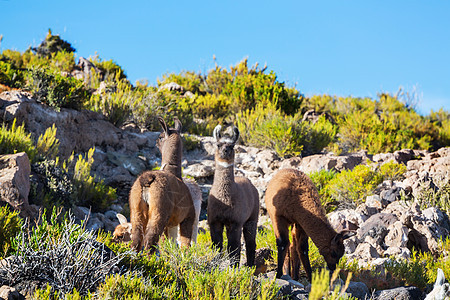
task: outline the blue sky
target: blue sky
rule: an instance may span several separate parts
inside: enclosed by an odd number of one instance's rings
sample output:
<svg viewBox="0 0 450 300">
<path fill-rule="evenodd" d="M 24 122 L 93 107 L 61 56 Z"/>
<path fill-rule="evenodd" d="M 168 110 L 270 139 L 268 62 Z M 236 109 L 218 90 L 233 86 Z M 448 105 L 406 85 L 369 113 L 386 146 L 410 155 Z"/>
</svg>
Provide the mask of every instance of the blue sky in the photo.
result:
<svg viewBox="0 0 450 300">
<path fill-rule="evenodd" d="M 416 109 L 424 115 L 441 107 L 450 112 L 450 0 L 408 1 L 343 1 L 167 1 L 44 1 L 0 0 L 0 32 L 3 36 L 0 50 L 9 49 L 24 51 L 30 46 L 37 46 L 44 38 L 49 28 L 77 49 L 77 56 L 88 57 L 97 53 L 104 60 L 112 59 L 122 67 L 131 81 L 146 79 L 151 85 L 165 73 L 189 70 L 205 73 L 214 66 L 213 54 L 220 66 L 229 67 L 247 57 L 251 64 L 258 63 L 277 73 L 279 80 L 296 87 L 305 95 L 324 94 L 376 98 L 379 92 L 396 93 L 400 87 L 409 92 L 416 91 L 419 101 Z"/>
</svg>

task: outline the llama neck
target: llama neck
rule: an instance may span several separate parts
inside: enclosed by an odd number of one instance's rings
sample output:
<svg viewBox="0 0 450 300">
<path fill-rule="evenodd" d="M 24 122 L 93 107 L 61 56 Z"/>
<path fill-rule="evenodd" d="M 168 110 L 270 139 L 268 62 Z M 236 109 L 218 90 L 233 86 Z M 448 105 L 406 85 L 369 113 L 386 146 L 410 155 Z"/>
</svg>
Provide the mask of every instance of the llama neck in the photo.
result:
<svg viewBox="0 0 450 300">
<path fill-rule="evenodd" d="M 319 218 L 307 224 L 302 225 L 302 227 L 317 247 L 320 253 L 324 247 L 329 247 L 331 240 L 336 236 L 337 232 L 335 231 L 327 220 L 319 219 Z M 316 232 L 320 232 L 320 235 L 316 234 L 308 233 L 311 231 Z"/>
<path fill-rule="evenodd" d="M 182 153 L 181 149 L 174 149 L 173 151 L 165 152 L 162 156 L 161 166 L 164 166 L 163 170 L 170 173 L 174 175 L 180 179 L 182 178 L 181 163 Z"/>
<path fill-rule="evenodd" d="M 225 203 L 230 203 L 231 205 L 231 200 L 232 188 L 234 184 L 234 168 L 233 164 L 225 164 L 221 162 L 216 161 L 216 167 L 214 175 L 214 178 L 212 190 L 218 199 Z"/>
</svg>

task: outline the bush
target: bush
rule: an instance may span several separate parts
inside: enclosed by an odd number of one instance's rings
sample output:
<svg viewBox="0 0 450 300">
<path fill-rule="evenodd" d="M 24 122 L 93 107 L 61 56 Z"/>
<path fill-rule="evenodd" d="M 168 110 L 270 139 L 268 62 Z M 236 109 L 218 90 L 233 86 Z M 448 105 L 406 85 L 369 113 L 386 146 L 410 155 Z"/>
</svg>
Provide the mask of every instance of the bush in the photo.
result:
<svg viewBox="0 0 450 300">
<path fill-rule="evenodd" d="M 381 165 L 379 169 L 379 171 L 383 179 L 384 180 L 388 180 L 399 181 L 404 179 L 404 173 L 406 173 L 407 169 L 406 165 L 393 162 L 388 162 L 386 163 Z"/>
<path fill-rule="evenodd" d="M 90 175 L 92 163 L 94 162 L 93 155 L 96 148 L 91 148 L 88 152 L 85 159 L 81 154 L 75 161 L 73 154 L 63 165 L 63 169 L 72 173 L 72 180 L 74 187 L 74 192 L 71 196 L 75 203 L 78 205 L 90 207 L 94 210 L 101 211 L 109 207 L 116 198 L 115 188 L 104 185 L 103 180 L 97 182 L 95 177 Z M 73 169 L 69 169 L 69 165 L 74 164 Z"/>
<path fill-rule="evenodd" d="M 5 124 L 3 124 L 0 130 L 0 154 L 13 154 L 21 152 L 26 152 L 31 162 L 36 157 L 36 150 L 30 134 L 25 131 L 23 124 L 19 126 L 16 125 L 16 120 L 15 118 L 10 128 Z"/>
<path fill-rule="evenodd" d="M 339 132 L 340 137 L 338 142 L 340 146 L 345 152 L 354 151 L 360 149 L 366 149 L 371 154 L 386 152 L 393 152 L 400 149 L 430 149 L 432 140 L 438 140 L 438 130 L 436 126 L 428 120 L 407 107 L 396 98 L 386 94 L 381 94 L 379 101 L 373 101 L 369 99 L 351 100 L 341 101 L 345 108 L 345 113 L 338 118 Z"/>
<path fill-rule="evenodd" d="M 70 77 L 65 77 L 58 73 L 52 73 L 49 69 L 39 68 L 34 68 L 29 71 L 26 88 L 33 93 L 35 98 L 43 103 L 53 107 L 58 110 L 63 107 L 76 109 L 81 107 L 84 102 L 89 98 L 90 92 L 85 89 L 83 81 Z"/>
<path fill-rule="evenodd" d="M 450 216 L 450 178 L 444 174 L 440 174 L 433 179 L 433 183 L 436 188 L 434 188 L 428 183 L 423 183 L 419 186 L 417 195 L 415 196 L 415 200 L 419 202 L 421 209 L 425 209 L 431 207 L 436 207 L 440 209 Z"/>
<path fill-rule="evenodd" d="M 19 215 L 18 211 L 10 211 L 9 206 L 0 206 L 0 245 L 2 245 L 2 249 L 0 249 L 1 253 L 0 252 L 1 257 L 4 257 L 3 254 L 8 253 L 10 249 L 11 245 L 11 241 L 21 230 L 23 222 Z"/>
<path fill-rule="evenodd" d="M 332 211 L 336 208 L 335 205 L 338 204 L 335 200 L 331 195 L 331 191 L 328 185 L 330 181 L 336 177 L 337 173 L 333 170 L 327 171 L 329 170 L 319 170 L 321 171 L 316 171 L 308 175 L 316 187 L 319 193 L 322 205 L 328 213 Z"/>
<path fill-rule="evenodd" d="M 77 51 L 71 46 L 71 44 L 63 40 L 58 36 L 60 35 L 53 35 L 50 29 L 49 29 L 47 34 L 43 42 L 36 48 L 32 48 L 32 50 L 36 52 L 39 55 L 49 57 L 53 54 L 58 52 L 63 51 L 70 53 Z"/>
<path fill-rule="evenodd" d="M 20 283 L 30 294 L 36 287 L 41 288 L 49 283 L 53 291 L 58 291 L 63 297 L 65 293 L 70 293 L 75 289 L 85 296 L 89 291 L 93 291 L 118 265 L 124 255 L 115 255 L 102 244 L 98 243 L 92 231 L 85 231 L 82 225 L 78 225 L 71 216 L 64 216 L 61 223 L 58 222 L 58 215 L 54 209 L 49 223 L 44 215 L 36 227 L 17 236 L 14 240 L 12 248 L 14 254 L 8 261 L 6 267 L 2 267 L 3 275 L 1 279 L 2 283 L 12 286 Z"/>
<path fill-rule="evenodd" d="M 331 197 L 337 201 L 341 205 L 347 205 L 356 206 L 363 202 L 368 195 L 375 189 L 378 184 L 382 182 L 382 176 L 378 173 L 370 169 L 370 167 L 363 165 L 358 165 L 352 170 L 344 170 L 329 181 L 327 188 L 330 192 Z"/>
<path fill-rule="evenodd" d="M 19 88 L 23 86 L 24 85 L 24 81 L 23 72 L 19 70 L 14 68 L 10 63 L 6 62 L 4 62 L 0 60 L 0 83 L 12 88 Z"/>
<path fill-rule="evenodd" d="M 323 116 L 314 124 L 307 122 L 302 122 L 302 117 L 299 113 L 293 116 L 286 115 L 272 105 L 264 106 L 258 104 L 254 110 L 248 110 L 238 113 L 236 117 L 236 123 L 244 143 L 252 146 L 273 149 L 282 157 L 297 156 L 301 154 L 308 155 L 318 153 L 332 141 L 336 133 L 335 127 Z"/>
</svg>

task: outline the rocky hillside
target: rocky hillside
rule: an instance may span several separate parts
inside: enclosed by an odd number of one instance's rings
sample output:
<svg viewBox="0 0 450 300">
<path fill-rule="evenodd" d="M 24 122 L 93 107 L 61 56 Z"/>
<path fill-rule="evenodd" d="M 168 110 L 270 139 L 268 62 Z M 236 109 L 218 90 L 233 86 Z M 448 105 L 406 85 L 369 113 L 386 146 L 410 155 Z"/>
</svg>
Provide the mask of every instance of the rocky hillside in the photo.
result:
<svg viewBox="0 0 450 300">
<path fill-rule="evenodd" d="M 356 261 L 360 267 L 374 266 L 382 271 L 390 257 L 410 258 L 414 249 L 435 254 L 439 251 L 438 243 L 449 235 L 450 223 L 447 214 L 435 206 L 423 210 L 415 199 L 422 197 L 423 190 L 436 192 L 448 184 L 450 169 L 450 148 L 442 148 L 435 152 L 407 149 L 390 153 L 370 155 L 363 151 L 346 155 L 337 156 L 332 153 L 282 159 L 273 151 L 239 145 L 236 149 L 236 173 L 248 177 L 258 189 L 261 201 L 261 226 L 267 226 L 270 222 L 266 216 L 263 198 L 267 184 L 277 170 L 284 168 L 295 168 L 307 173 L 323 170 L 340 172 L 353 169 L 359 165 L 370 165 L 373 169 L 390 161 L 406 165 L 406 172 L 401 180 L 387 180 L 378 185 L 372 194 L 366 197 L 361 204 L 338 209 L 329 214 L 330 221 L 337 230 L 348 229 L 357 231 L 357 235 L 346 241 L 347 259 Z M 115 216 L 116 212 L 122 212 L 127 200 L 128 191 L 136 176 L 144 170 L 158 166 L 160 156 L 155 146 L 159 132 L 141 132 L 132 126 L 116 127 L 97 113 L 64 109 L 57 113 L 50 107 L 40 104 L 28 94 L 20 91 L 10 91 L 0 94 L 0 105 L 2 121 L 9 125 L 15 119 L 36 137 L 44 133 L 47 128 L 55 124 L 57 129 L 56 136 L 60 143 L 60 155 L 67 158 L 72 153 L 86 153 L 90 148 L 95 147 L 94 160 L 91 171 L 107 185 L 116 189 L 118 198 L 110 207 L 103 211 L 92 212 L 89 207 L 73 207 L 74 215 L 80 219 L 88 218 L 87 229 L 112 231 L 118 223 Z M 27 154 L 3 155 L 0 183 L 2 188 L 1 199 L 22 211 L 25 216 L 36 216 L 39 208 L 29 196 L 31 167 Z M 183 161 L 184 175 L 192 177 L 201 185 L 205 202 L 212 182 L 214 171 L 214 145 L 212 137 L 190 137 L 196 141 L 189 151 L 185 151 Z M 204 209 L 200 219 L 205 219 Z"/>
</svg>

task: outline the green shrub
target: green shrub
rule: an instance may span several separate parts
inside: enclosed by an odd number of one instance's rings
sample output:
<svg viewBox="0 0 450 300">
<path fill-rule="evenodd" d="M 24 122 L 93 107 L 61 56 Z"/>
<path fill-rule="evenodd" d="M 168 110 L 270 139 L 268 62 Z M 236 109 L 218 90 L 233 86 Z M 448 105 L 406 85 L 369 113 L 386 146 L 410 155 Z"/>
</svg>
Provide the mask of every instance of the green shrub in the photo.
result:
<svg viewBox="0 0 450 300">
<path fill-rule="evenodd" d="M 56 159 L 59 149 L 59 141 L 56 137 L 57 128 L 54 123 L 51 127 L 47 128 L 44 135 L 40 135 L 37 141 L 36 146 L 36 151 L 39 158 L 44 159 Z"/>
<path fill-rule="evenodd" d="M 26 152 L 31 162 L 35 158 L 36 150 L 32 139 L 31 134 L 26 132 L 23 124 L 19 126 L 16 125 L 16 120 L 15 118 L 10 128 L 5 124 L 3 124 L 0 130 L 0 154 L 13 154 L 21 152 Z"/>
<path fill-rule="evenodd" d="M 4 62 L 0 60 L 0 84 L 2 84 L 8 86 L 12 88 L 19 88 L 23 86 L 24 85 L 24 81 L 23 72 L 13 67 L 10 63 L 6 62 Z"/>
<path fill-rule="evenodd" d="M 75 161 L 73 154 L 63 165 L 63 169 L 69 172 L 69 165 L 75 163 L 74 167 L 71 171 L 73 177 L 72 181 L 74 185 L 74 192 L 71 197 L 77 201 L 73 201 L 78 205 L 90 207 L 94 210 L 101 211 L 109 207 L 116 198 L 115 188 L 104 185 L 103 180 L 97 182 L 95 177 L 90 175 L 92 163 L 94 162 L 93 155 L 96 148 L 91 148 L 88 152 L 85 159 L 81 154 Z"/>
<path fill-rule="evenodd" d="M 47 69 L 41 68 L 34 68 L 29 71 L 26 88 L 33 93 L 34 97 L 39 101 L 53 107 L 58 110 L 63 107 L 68 108 L 80 108 L 82 105 L 90 95 L 89 91 L 85 89 L 83 82 L 72 77 L 65 77 L 58 73 L 54 73 Z"/>
<path fill-rule="evenodd" d="M 358 205 L 364 201 L 366 196 L 368 196 L 382 180 L 382 176 L 378 173 L 374 171 L 369 167 L 364 165 L 358 165 L 352 170 L 344 170 L 328 182 L 327 188 L 330 193 L 331 197 L 341 204 L 352 205 Z"/>
<path fill-rule="evenodd" d="M 2 249 L 0 249 L 0 256 L 4 258 L 3 254 L 8 253 L 11 246 L 11 241 L 21 230 L 23 224 L 23 220 L 19 217 L 19 213 L 16 211 L 10 211 L 9 206 L 0 206 L 0 245 L 2 245 Z"/>
<path fill-rule="evenodd" d="M 71 53 L 76 51 L 71 45 L 71 44 L 63 40 L 58 36 L 60 35 L 53 35 L 50 29 L 49 29 L 47 34 L 43 42 L 36 48 L 32 48 L 32 50 L 36 52 L 39 55 L 49 57 L 53 54 L 62 51 L 64 51 L 68 53 Z"/>
<path fill-rule="evenodd" d="M 382 94 L 377 102 L 370 99 L 353 99 L 342 101 L 345 113 L 338 118 L 339 132 L 339 143 L 341 148 L 346 152 L 361 149 L 366 149 L 370 153 L 393 152 L 400 149 L 430 149 L 432 140 L 438 140 L 438 129 L 434 124 L 414 111 L 408 108 L 396 98 L 386 94 Z"/>
<path fill-rule="evenodd" d="M 94 291 L 100 283 L 117 268 L 124 254 L 115 255 L 97 241 L 93 231 L 86 231 L 82 225 L 76 224 L 71 216 L 60 216 L 54 209 L 49 223 L 46 218 L 45 212 L 41 219 L 36 221 L 37 225 L 28 231 L 18 235 L 12 242 L 13 255 L 9 262 L 8 268 L 4 268 L 2 278 L 3 282 L 10 285 L 23 284 L 27 288 L 29 293 L 32 292 L 33 286 L 40 287 L 47 284 L 51 285 L 51 291 L 56 291 L 62 296 L 67 293 L 71 293 L 76 289 L 80 294 L 85 295 L 90 291 Z"/>
<path fill-rule="evenodd" d="M 385 180 L 393 180 L 397 181 L 405 179 L 404 178 L 404 173 L 406 173 L 407 169 L 406 165 L 402 164 L 399 164 L 391 161 L 384 164 L 380 166 L 379 171 L 384 181 Z"/>
<path fill-rule="evenodd" d="M 119 82 L 124 80 L 125 82 L 127 77 L 123 68 L 118 65 L 117 63 L 112 60 L 103 61 L 98 55 L 93 56 L 95 57 L 90 57 L 89 59 L 96 67 L 100 69 L 103 74 L 102 79 L 104 81 L 113 81 L 118 83 Z"/>
<path fill-rule="evenodd" d="M 308 122 L 301 122 L 302 117 L 299 113 L 293 116 L 286 115 L 272 105 L 265 106 L 258 104 L 254 110 L 248 110 L 241 112 L 236 115 L 236 123 L 244 143 L 253 146 L 274 149 L 281 157 L 293 156 L 297 156 L 301 154 L 308 155 L 318 153 L 332 141 L 336 133 L 336 128 L 322 116 L 315 124 Z"/>
<path fill-rule="evenodd" d="M 308 175 L 313 182 L 317 189 L 319 193 L 322 205 L 328 213 L 332 211 L 336 208 L 337 203 L 331 195 L 330 187 L 328 186 L 329 182 L 335 178 L 337 174 L 335 171 L 331 170 L 330 171 L 326 170 L 319 170 L 321 171 L 316 171 Z"/>
<path fill-rule="evenodd" d="M 418 188 L 418 192 L 416 196 L 415 195 L 415 200 L 418 201 L 422 209 L 425 209 L 431 207 L 436 207 L 440 209 L 450 216 L 450 178 L 444 174 L 438 174 L 433 179 L 434 184 L 437 188 L 436 190 L 427 183 L 422 183 Z"/>
<path fill-rule="evenodd" d="M 349 300 L 357 298 L 352 297 L 345 293 L 345 291 L 349 285 L 352 274 L 350 273 L 347 277 L 346 281 L 343 287 L 341 287 L 337 280 L 340 270 L 338 269 L 334 271 L 332 276 L 330 280 L 330 273 L 327 269 L 323 268 L 322 270 L 314 272 L 312 278 L 311 286 L 311 290 L 309 294 L 308 299 L 314 300 L 325 299 L 330 300 L 343 299 L 347 299 Z"/>
<path fill-rule="evenodd" d="M 113 92 L 106 92 L 92 95 L 89 100 L 84 102 L 83 106 L 87 109 L 101 113 L 105 116 L 107 120 L 117 126 L 120 126 L 126 122 L 129 118 L 131 116 L 133 107 L 139 103 L 143 96 L 141 93 L 133 91 L 131 86 L 124 81 L 119 81 Z"/>
</svg>

